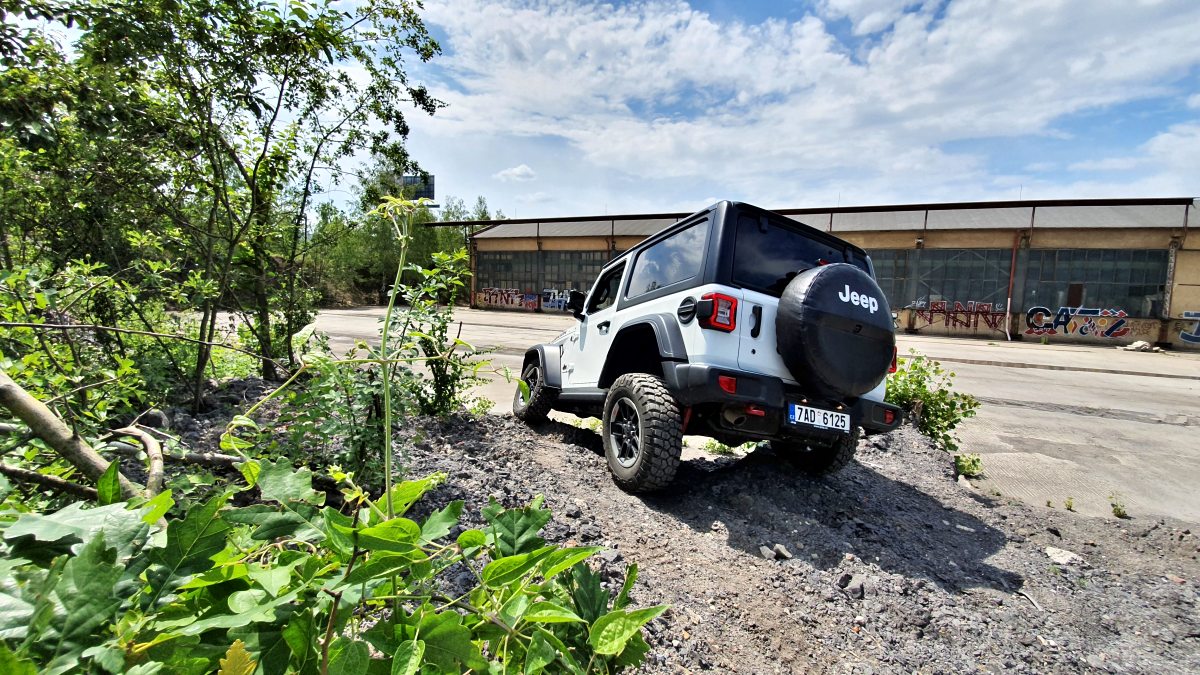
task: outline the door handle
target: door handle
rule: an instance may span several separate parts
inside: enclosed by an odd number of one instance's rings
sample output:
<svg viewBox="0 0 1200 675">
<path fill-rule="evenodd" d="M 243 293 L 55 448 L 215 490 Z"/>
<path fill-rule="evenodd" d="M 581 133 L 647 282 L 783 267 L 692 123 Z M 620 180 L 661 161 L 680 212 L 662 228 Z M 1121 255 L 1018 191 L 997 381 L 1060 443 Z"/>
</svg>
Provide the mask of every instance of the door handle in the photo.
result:
<svg viewBox="0 0 1200 675">
<path fill-rule="evenodd" d="M 754 322 L 751 331 L 751 337 L 755 338 L 759 337 L 761 331 L 762 317 L 762 307 L 755 305 L 752 310 L 752 315 Z"/>
<path fill-rule="evenodd" d="M 600 335 L 607 335 L 610 327 L 610 321 L 605 321 L 598 324 L 597 328 Z"/>
</svg>

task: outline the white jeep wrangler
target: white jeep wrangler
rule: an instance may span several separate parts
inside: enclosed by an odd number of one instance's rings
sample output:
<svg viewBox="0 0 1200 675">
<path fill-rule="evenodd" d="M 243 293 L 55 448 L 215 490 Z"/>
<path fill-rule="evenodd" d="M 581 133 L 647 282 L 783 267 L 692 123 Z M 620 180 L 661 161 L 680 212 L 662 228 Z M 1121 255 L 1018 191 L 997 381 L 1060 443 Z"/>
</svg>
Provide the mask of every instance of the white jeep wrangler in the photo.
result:
<svg viewBox="0 0 1200 675">
<path fill-rule="evenodd" d="M 579 323 L 550 342 L 527 350 L 513 407 L 516 416 L 529 423 L 542 422 L 551 409 L 602 419 L 603 446 L 615 483 L 631 492 L 665 488 L 676 474 L 685 433 L 709 436 L 730 445 L 765 439 L 794 466 L 814 475 L 836 471 L 852 460 L 860 429 L 887 431 L 900 424 L 901 409 L 883 402 L 886 374 L 895 368 L 896 353 L 893 320 L 886 298 L 874 280 L 871 260 L 862 249 L 797 221 L 747 204 L 720 202 L 659 232 L 606 264 L 588 295 L 572 290 L 568 306 Z"/>
</svg>

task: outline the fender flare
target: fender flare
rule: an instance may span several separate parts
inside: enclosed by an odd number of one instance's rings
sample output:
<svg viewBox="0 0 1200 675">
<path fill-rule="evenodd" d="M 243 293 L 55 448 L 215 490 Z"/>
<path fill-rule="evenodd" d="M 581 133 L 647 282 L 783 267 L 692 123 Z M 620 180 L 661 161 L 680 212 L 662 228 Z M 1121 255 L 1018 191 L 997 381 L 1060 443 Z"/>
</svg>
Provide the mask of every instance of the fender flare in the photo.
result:
<svg viewBox="0 0 1200 675">
<path fill-rule="evenodd" d="M 539 344 L 527 350 L 522 363 L 522 372 L 527 364 L 535 362 L 540 366 L 545 386 L 561 390 L 562 384 L 561 348 L 555 345 Z"/>
<path fill-rule="evenodd" d="M 621 344 L 622 337 L 641 327 L 648 327 L 654 335 L 657 348 L 657 360 L 662 362 L 664 371 L 669 370 L 668 365 L 687 362 L 688 358 L 685 344 L 676 318 L 670 314 L 660 313 L 640 317 L 622 326 L 611 343 L 599 380 L 602 386 L 614 379 L 613 372 L 621 366 L 614 364 L 614 349 Z"/>
</svg>

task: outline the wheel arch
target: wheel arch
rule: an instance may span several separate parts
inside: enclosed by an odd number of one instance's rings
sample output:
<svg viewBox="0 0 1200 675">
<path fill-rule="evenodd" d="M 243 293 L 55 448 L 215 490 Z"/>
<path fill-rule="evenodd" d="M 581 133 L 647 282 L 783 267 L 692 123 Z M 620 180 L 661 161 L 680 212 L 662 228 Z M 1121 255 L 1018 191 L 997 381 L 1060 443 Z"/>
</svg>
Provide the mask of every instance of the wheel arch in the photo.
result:
<svg viewBox="0 0 1200 675">
<path fill-rule="evenodd" d="M 598 383 L 599 388 L 607 388 L 621 375 L 634 372 L 643 372 L 663 377 L 665 369 L 664 362 L 688 362 L 686 346 L 674 315 L 659 313 L 641 317 L 624 325 L 612 341 Z"/>
</svg>

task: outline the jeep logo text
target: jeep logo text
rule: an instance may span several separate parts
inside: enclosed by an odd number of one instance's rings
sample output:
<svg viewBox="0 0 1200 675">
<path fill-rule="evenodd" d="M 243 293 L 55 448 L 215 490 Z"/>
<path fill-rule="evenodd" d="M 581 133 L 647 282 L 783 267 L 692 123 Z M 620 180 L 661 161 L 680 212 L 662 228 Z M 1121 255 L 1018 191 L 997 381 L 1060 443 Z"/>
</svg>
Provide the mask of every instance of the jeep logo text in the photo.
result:
<svg viewBox="0 0 1200 675">
<path fill-rule="evenodd" d="M 870 313 L 874 313 L 878 310 L 879 304 L 877 299 L 871 296 L 851 291 L 847 283 L 843 292 L 839 293 L 838 296 L 842 301 L 869 309 Z"/>
</svg>

